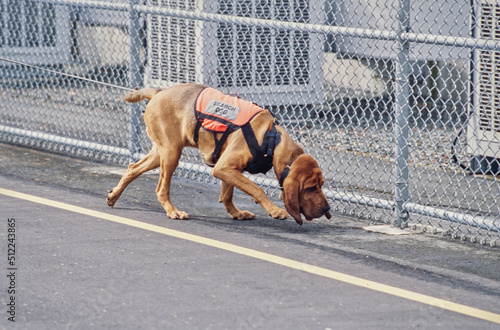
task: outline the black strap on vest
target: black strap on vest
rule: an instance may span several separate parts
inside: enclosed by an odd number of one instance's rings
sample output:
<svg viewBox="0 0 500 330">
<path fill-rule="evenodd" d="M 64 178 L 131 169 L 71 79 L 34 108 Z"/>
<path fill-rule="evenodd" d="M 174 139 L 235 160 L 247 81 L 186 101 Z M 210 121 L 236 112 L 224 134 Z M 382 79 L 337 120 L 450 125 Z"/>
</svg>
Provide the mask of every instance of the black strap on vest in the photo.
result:
<svg viewBox="0 0 500 330">
<path fill-rule="evenodd" d="M 281 134 L 276 129 L 274 124 L 271 130 L 266 132 L 264 138 L 262 145 L 259 145 L 254 132 L 249 122 L 241 127 L 242 131 L 248 146 L 252 155 L 252 159 L 248 163 L 244 170 L 252 174 L 262 173 L 266 173 L 271 169 L 273 165 L 272 163 L 274 150 L 281 140 Z M 215 144 L 215 148 L 212 154 L 212 160 L 213 164 L 217 163 L 224 144 L 231 133 L 232 133 L 240 127 L 231 123 L 223 133 L 220 139 L 217 138 L 217 132 L 213 132 Z M 202 120 L 197 120 L 194 135 L 195 142 L 198 143 L 199 133 L 200 127 L 201 129 Z"/>
<path fill-rule="evenodd" d="M 194 139 L 195 143 L 198 143 L 199 137 L 199 131 L 202 125 L 203 121 L 204 120 L 199 117 L 199 113 L 196 109 L 196 106 L 198 98 L 205 88 L 208 88 L 206 87 L 205 87 L 201 89 L 197 97 L 193 108 L 196 119 L 196 125 L 195 127 L 193 139 Z"/>
<path fill-rule="evenodd" d="M 196 124 L 193 138 L 194 138 L 195 143 L 198 143 L 199 137 L 199 131 L 201 127 L 203 121 L 197 118 L 197 120 Z"/>
<path fill-rule="evenodd" d="M 241 127 L 244 136 L 253 158 L 248 163 L 244 170 L 252 174 L 263 173 L 267 173 L 272 168 L 273 154 L 275 148 L 279 143 L 281 139 L 281 134 L 276 129 L 273 124 L 272 129 L 266 132 L 263 141 L 262 145 L 259 145 L 254 132 L 249 122 Z"/>
<path fill-rule="evenodd" d="M 213 132 L 214 136 L 215 148 L 212 154 L 212 162 L 215 164 L 218 160 L 219 159 L 222 148 L 228 137 L 233 131 L 234 133 L 234 129 L 228 127 L 227 129 L 222 135 L 220 139 L 217 139 L 217 133 Z"/>
</svg>

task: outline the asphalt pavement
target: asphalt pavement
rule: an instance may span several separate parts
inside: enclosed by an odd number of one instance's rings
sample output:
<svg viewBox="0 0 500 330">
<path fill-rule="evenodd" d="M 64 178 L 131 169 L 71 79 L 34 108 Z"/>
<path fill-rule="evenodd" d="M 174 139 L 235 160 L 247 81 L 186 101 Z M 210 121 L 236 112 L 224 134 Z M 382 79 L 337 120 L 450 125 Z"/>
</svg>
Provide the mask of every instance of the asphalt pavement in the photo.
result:
<svg viewBox="0 0 500 330">
<path fill-rule="evenodd" d="M 474 329 L 500 329 L 500 248 L 479 245 L 430 234 L 407 232 L 403 235 L 389 235 L 364 230 L 371 224 L 365 220 L 334 213 L 331 220 L 319 219 L 298 226 L 293 219 L 281 221 L 272 219 L 249 197 L 241 193 L 235 195 L 236 204 L 255 213 L 258 219 L 247 221 L 231 220 L 218 200 L 218 186 L 177 177 L 173 180 L 173 200 L 179 209 L 187 211 L 193 218 L 183 221 L 168 219 L 155 197 L 157 174 L 145 174 L 129 186 L 114 208 L 109 208 L 105 202 L 108 189 L 116 185 L 125 167 L 106 164 L 0 143 L 0 255 L 3 276 L 0 282 L 1 328 L 36 329 L 373 329 L 439 328 Z"/>
</svg>

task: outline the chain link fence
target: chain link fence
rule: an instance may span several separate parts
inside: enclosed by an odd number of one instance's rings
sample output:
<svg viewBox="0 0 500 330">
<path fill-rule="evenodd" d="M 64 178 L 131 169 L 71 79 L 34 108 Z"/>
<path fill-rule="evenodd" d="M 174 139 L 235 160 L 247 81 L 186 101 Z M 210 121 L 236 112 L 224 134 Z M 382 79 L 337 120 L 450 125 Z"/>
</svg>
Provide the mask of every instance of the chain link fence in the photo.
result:
<svg viewBox="0 0 500 330">
<path fill-rule="evenodd" d="M 136 86 L 165 87 L 184 82 L 202 83 L 255 102 L 272 110 L 281 124 L 322 166 L 326 178 L 325 190 L 335 211 L 384 223 L 389 223 L 494 246 L 499 240 L 500 215 L 500 0 L 440 1 L 378 0 L 365 1 L 327 0 L 109 0 L 0 0 L 0 140 L 122 164 L 135 160 L 151 147 L 142 119 L 145 104 L 126 104 L 121 100 L 127 90 Z M 186 150 L 176 174 L 199 180 L 214 181 L 196 150 Z M 279 194 L 276 180 L 270 176 L 252 176 L 273 195 Z"/>
</svg>

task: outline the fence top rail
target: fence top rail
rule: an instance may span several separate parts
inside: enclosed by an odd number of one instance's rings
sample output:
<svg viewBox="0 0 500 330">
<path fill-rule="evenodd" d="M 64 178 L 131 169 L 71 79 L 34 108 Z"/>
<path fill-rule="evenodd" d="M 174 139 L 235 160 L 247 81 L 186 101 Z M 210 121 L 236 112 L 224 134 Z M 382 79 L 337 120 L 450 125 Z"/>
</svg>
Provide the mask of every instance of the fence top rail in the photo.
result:
<svg viewBox="0 0 500 330">
<path fill-rule="evenodd" d="M 132 4 L 133 0 L 126 2 L 113 2 L 90 0 L 38 0 L 42 2 L 62 5 L 83 6 L 91 8 L 121 11 L 129 11 L 133 10 L 141 13 L 163 15 L 172 17 L 215 22 L 228 23 L 234 23 L 243 25 L 275 28 L 277 29 L 330 34 L 342 36 L 391 41 L 396 41 L 459 47 L 474 48 L 488 50 L 500 51 L 500 41 L 479 38 L 444 35 L 439 35 L 424 33 L 405 32 L 403 28 L 401 31 L 396 31 L 336 26 L 314 23 L 304 23 L 236 16 L 205 12 L 170 8 L 137 4 Z"/>
</svg>

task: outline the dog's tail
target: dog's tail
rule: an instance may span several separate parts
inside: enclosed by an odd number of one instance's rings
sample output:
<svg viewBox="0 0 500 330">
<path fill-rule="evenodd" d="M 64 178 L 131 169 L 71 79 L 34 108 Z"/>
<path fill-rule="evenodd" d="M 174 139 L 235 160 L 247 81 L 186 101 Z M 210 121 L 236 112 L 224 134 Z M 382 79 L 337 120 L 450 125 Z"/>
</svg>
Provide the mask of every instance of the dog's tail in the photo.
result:
<svg viewBox="0 0 500 330">
<path fill-rule="evenodd" d="M 145 99 L 151 100 L 153 96 L 154 96 L 161 91 L 160 89 L 152 88 L 146 88 L 140 89 L 140 90 L 136 87 L 134 91 L 132 91 L 125 95 L 124 99 L 126 102 L 133 103 L 139 102 Z"/>
</svg>

